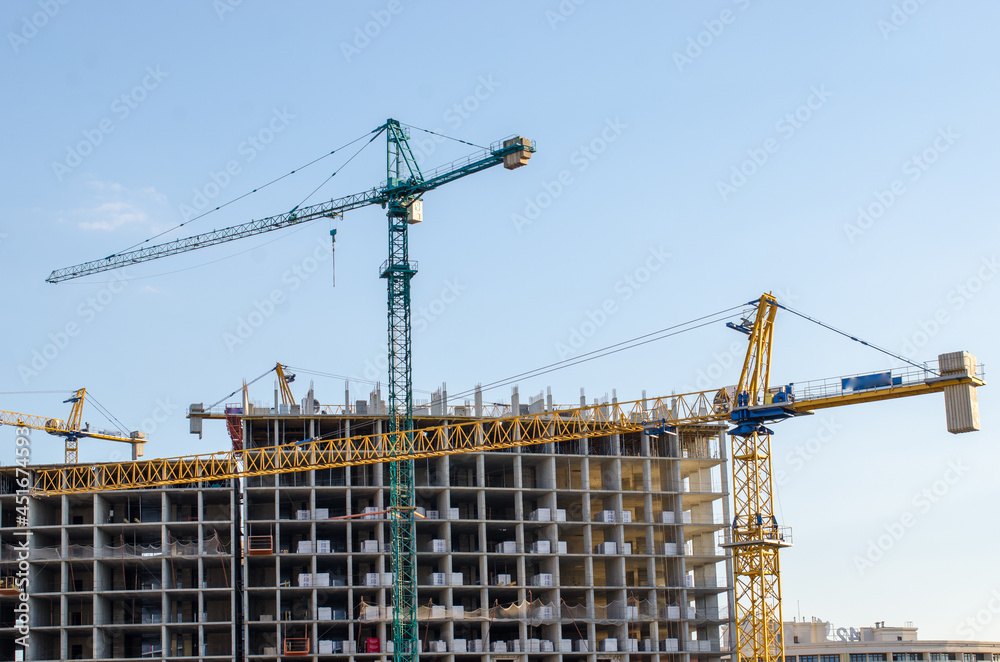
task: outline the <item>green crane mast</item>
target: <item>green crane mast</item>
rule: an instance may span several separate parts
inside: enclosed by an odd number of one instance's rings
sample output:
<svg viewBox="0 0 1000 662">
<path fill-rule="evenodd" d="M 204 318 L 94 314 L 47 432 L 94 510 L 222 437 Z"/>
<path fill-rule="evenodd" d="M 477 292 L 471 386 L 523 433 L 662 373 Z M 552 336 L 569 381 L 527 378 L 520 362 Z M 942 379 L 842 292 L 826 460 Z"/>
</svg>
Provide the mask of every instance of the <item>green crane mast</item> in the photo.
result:
<svg viewBox="0 0 1000 662">
<path fill-rule="evenodd" d="M 412 362 L 411 358 L 410 281 L 416 273 L 417 265 L 409 261 L 408 230 L 411 221 L 419 221 L 420 201 L 405 191 L 407 181 L 414 183 L 424 180 L 407 141 L 408 135 L 396 121 L 390 120 L 386 122 L 387 144 L 387 179 L 388 259 L 383 265 L 381 276 L 387 280 L 388 304 L 389 432 L 411 432 L 413 428 L 412 411 Z M 396 460 L 390 464 L 390 502 L 391 560 L 393 595 L 393 654 L 395 662 L 406 662 L 417 659 L 419 652 L 419 636 L 416 618 L 417 605 L 416 584 L 416 538 L 414 514 L 414 460 Z M 413 435 L 406 434 L 397 438 L 403 441 L 390 452 L 391 457 L 409 453 L 413 447 Z"/>
</svg>

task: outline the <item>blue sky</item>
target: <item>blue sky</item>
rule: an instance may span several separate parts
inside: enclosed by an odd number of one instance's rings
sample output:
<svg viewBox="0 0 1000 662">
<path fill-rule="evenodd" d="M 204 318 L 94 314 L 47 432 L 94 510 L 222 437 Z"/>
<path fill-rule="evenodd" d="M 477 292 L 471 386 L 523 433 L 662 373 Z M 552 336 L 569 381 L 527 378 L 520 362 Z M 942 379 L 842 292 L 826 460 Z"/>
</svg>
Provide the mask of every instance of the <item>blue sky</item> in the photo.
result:
<svg viewBox="0 0 1000 662">
<path fill-rule="evenodd" d="M 525 169 L 482 172 L 426 195 L 424 223 L 411 231 L 411 256 L 421 263 L 414 285 L 414 377 L 419 399 L 446 381 L 453 393 L 754 299 L 765 290 L 804 312 L 917 361 L 964 348 L 990 364 L 998 320 L 997 131 L 996 4 L 940 1 L 801 3 L 746 0 L 691 3 L 511 2 L 184 2 L 87 5 L 53 0 L 3 4 L 4 149 L 0 241 L 6 307 L 0 408 L 65 417 L 60 393 L 84 386 L 128 426 L 149 432 L 148 456 L 169 456 L 227 448 L 225 428 L 210 425 L 203 441 L 187 434 L 186 405 L 214 402 L 278 362 L 352 377 L 352 399 L 366 398 L 372 379 L 384 381 L 385 290 L 376 270 L 385 258 L 385 219 L 381 209 L 354 210 L 337 223 L 336 288 L 324 222 L 59 285 L 43 282 L 50 270 L 115 253 L 272 180 L 378 127 L 387 117 L 483 145 L 515 133 L 536 139 L 539 150 Z M 996 502 L 997 402 L 990 387 L 979 391 L 984 431 L 970 435 L 948 435 L 940 396 L 867 405 L 782 423 L 774 438 L 781 520 L 795 530 L 796 546 L 783 555 L 785 615 L 820 616 L 846 627 L 914 620 L 924 637 L 1000 639 L 1000 618 L 988 608 L 1000 585 L 990 553 L 1000 542 L 987 509 Z M 616 393 L 622 399 L 680 391 L 712 373 L 720 387 L 739 377 L 730 350 L 736 335 L 720 324 L 520 383 L 522 395 L 552 387 L 556 403 Z M 384 143 L 377 140 L 312 197 L 306 197 L 353 153 L 346 150 L 162 238 L 207 231 L 370 188 L 384 180 Z M 777 318 L 773 381 L 800 381 L 893 367 L 900 363 L 784 313 Z M 414 132 L 421 163 L 432 167 L 467 154 L 472 147 Z M 871 567 L 857 562 L 909 513 L 914 520 Z M 59 461 L 61 442 L 38 435 L 33 446 L 35 462 Z M 83 460 L 108 461 L 125 449 L 84 440 Z M 342 403 L 343 381 L 317 380 L 320 401 Z M 13 429 L 0 434 L 0 453 L 13 460 Z M 270 400 L 270 379 L 257 384 L 254 399 Z M 509 400 L 506 387 L 486 399 Z M 241 324 L 262 322 L 241 338 Z"/>
</svg>

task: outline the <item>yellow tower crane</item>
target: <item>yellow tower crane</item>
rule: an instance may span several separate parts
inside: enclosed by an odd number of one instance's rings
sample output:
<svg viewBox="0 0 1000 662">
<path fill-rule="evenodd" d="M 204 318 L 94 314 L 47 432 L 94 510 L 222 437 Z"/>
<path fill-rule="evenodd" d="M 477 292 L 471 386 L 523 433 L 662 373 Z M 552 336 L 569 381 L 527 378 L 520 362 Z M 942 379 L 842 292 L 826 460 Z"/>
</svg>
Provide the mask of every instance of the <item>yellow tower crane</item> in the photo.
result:
<svg viewBox="0 0 1000 662">
<path fill-rule="evenodd" d="M 126 436 L 120 431 L 91 431 L 89 424 L 82 425 L 82 415 L 86 391 L 85 387 L 75 391 L 64 403 L 73 403 L 68 420 L 31 415 L 8 411 L 0 411 L 0 425 L 9 425 L 43 431 L 51 435 L 63 437 L 65 441 L 65 464 L 74 464 L 78 463 L 78 440 L 85 437 L 127 443 L 132 446 L 132 461 L 136 460 L 144 454 L 145 433 L 138 431 L 131 432 Z"/>
<path fill-rule="evenodd" d="M 237 451 L 243 449 L 243 432 L 242 419 L 249 411 L 251 406 L 249 401 L 248 386 L 274 371 L 277 377 L 276 383 L 280 394 L 281 404 L 287 413 L 294 412 L 295 402 L 289 384 L 295 380 L 295 374 L 285 374 L 286 366 L 277 362 L 275 366 L 249 383 L 244 380 L 242 390 L 242 404 L 227 404 L 224 409 L 224 413 L 213 417 L 226 419 L 227 428 L 232 444 L 232 450 Z M 230 397 L 238 393 L 235 392 L 226 397 Z M 274 413 L 280 413 L 280 408 Z M 216 405 L 212 405 L 210 410 Z"/>
<path fill-rule="evenodd" d="M 277 362 L 273 368 L 248 383 L 244 378 L 243 383 L 243 402 L 239 404 L 227 404 L 222 413 L 209 418 L 224 418 L 226 422 L 226 428 L 233 443 L 233 451 L 243 450 L 243 418 L 250 410 L 250 397 L 247 391 L 247 387 L 273 371 L 277 376 L 276 385 L 281 394 L 281 404 L 287 414 L 295 411 L 295 398 L 292 394 L 292 390 L 288 385 L 295 381 L 295 375 L 285 372 L 286 365 Z M 224 400 L 235 395 L 240 391 L 234 391 L 221 400 L 208 408 L 211 410 Z M 275 413 L 281 413 L 280 407 Z"/>
<path fill-rule="evenodd" d="M 941 392 L 945 394 L 947 429 L 954 434 L 979 430 L 976 388 L 985 384 L 981 367 L 967 351 L 939 355 L 936 367 L 903 360 L 911 367 L 775 387 L 770 386 L 770 365 L 775 314 L 779 308 L 809 318 L 778 303 L 770 293 L 751 303 L 757 307 L 752 322 L 729 326 L 749 335 L 749 344 L 737 386 L 651 399 L 588 406 L 500 418 L 478 418 L 408 431 L 394 430 L 334 439 L 313 439 L 287 445 L 133 462 L 104 463 L 83 467 L 43 467 L 32 471 L 33 493 L 48 495 L 150 487 L 278 474 L 415 459 L 633 433 L 655 436 L 676 434 L 678 428 L 697 424 L 729 422 L 735 516 L 725 546 L 732 550 L 735 579 L 735 649 L 739 662 L 783 662 L 779 550 L 791 544 L 790 528 L 780 526 L 774 512 L 769 424 L 822 409 Z M 218 418 L 203 409 L 191 417 Z M 398 451 L 405 437 L 408 451 Z M 244 418 L 265 418 L 246 412 Z"/>
<path fill-rule="evenodd" d="M 275 369 L 277 377 L 277 382 L 280 390 L 282 403 L 290 413 L 292 408 L 295 404 L 294 396 L 292 394 L 289 384 L 295 380 L 295 374 L 289 374 L 285 372 L 286 366 L 277 362 Z"/>
</svg>

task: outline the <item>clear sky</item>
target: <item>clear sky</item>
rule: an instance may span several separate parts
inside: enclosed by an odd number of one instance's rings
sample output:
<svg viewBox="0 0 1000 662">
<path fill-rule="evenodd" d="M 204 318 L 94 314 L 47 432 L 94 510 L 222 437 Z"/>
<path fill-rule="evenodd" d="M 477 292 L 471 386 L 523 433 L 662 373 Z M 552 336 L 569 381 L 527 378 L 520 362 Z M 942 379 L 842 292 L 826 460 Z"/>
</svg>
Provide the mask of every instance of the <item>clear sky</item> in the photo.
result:
<svg viewBox="0 0 1000 662">
<path fill-rule="evenodd" d="M 335 288 L 327 221 L 58 285 L 43 282 L 49 271 L 120 251 L 258 187 L 374 129 L 389 117 L 482 146 L 515 133 L 538 140 L 529 166 L 512 172 L 497 167 L 427 194 L 424 224 L 412 228 L 415 386 L 421 399 L 445 381 L 454 393 L 745 302 L 768 290 L 799 310 L 919 361 L 966 348 L 988 365 L 994 359 L 1000 295 L 997 213 L 999 5 L 984 1 L 886 0 L 827 3 L 735 1 L 616 3 L 578 0 L 478 3 L 391 1 L 346 3 L 252 1 L 110 3 L 40 0 L 2 3 L 3 148 L 0 247 L 4 310 L 0 408 L 65 418 L 64 392 L 85 386 L 126 425 L 149 433 L 148 457 L 223 450 L 230 444 L 223 426 L 209 424 L 203 441 L 187 433 L 188 403 L 216 401 L 278 362 L 351 377 L 351 399 L 366 399 L 371 380 L 385 381 L 385 283 L 377 277 L 386 248 L 384 212 L 376 207 L 354 211 L 338 222 Z M 939 395 L 835 410 L 778 425 L 774 439 L 781 523 L 793 527 L 796 546 L 783 554 L 784 616 L 817 616 L 847 627 L 914 620 L 924 638 L 1000 639 L 997 506 L 998 406 L 993 386 L 979 392 L 984 431 L 959 437 L 947 434 Z M 719 324 L 519 383 L 524 397 L 551 386 L 557 404 L 616 393 L 621 400 L 736 382 L 732 347 L 741 337 Z M 381 138 L 308 198 L 354 152 L 352 147 L 160 239 L 212 230 L 377 186 L 385 177 Z M 778 314 L 772 381 L 801 381 L 899 366 L 899 362 L 787 314 Z M 474 149 L 414 132 L 420 163 L 435 167 Z M 98 462 L 122 456 L 126 448 L 84 439 L 81 459 Z M 33 461 L 59 461 L 61 441 L 36 434 Z M 343 380 L 317 379 L 322 403 L 343 403 Z M 2 461 L 12 463 L 14 431 L 0 432 Z M 271 378 L 254 385 L 253 398 L 271 400 Z M 487 394 L 487 400 L 510 400 L 506 387 Z M 309 380 L 301 377 L 292 387 L 301 398 Z M 96 427 L 105 421 L 91 408 L 85 416 Z"/>
</svg>

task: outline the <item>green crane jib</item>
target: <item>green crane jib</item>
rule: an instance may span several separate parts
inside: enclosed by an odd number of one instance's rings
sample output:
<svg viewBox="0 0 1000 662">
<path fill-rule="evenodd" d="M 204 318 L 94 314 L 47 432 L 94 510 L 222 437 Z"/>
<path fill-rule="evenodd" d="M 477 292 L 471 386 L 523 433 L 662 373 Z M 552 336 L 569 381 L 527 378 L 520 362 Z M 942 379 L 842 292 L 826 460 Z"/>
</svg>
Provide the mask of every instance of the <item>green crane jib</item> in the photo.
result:
<svg viewBox="0 0 1000 662">
<path fill-rule="evenodd" d="M 388 259 L 383 263 L 380 274 L 387 282 L 388 302 L 389 425 L 392 432 L 413 430 L 412 410 L 410 282 L 417 270 L 417 263 L 408 259 L 408 226 L 422 221 L 422 197 L 424 193 L 461 178 L 501 164 L 509 170 L 526 165 L 536 148 L 533 142 L 518 135 L 494 143 L 487 149 L 425 173 L 421 171 L 408 142 L 410 132 L 396 120 L 389 119 L 372 132 L 372 140 L 385 131 L 387 142 L 387 176 L 382 185 L 371 190 L 224 229 L 111 255 L 105 258 L 53 271 L 46 280 L 55 283 L 302 224 L 322 218 L 335 218 L 350 210 L 377 204 L 388 210 Z M 390 463 L 391 568 L 394 573 L 393 589 L 393 662 L 413 662 L 420 656 L 416 616 L 417 610 L 413 459 Z M 400 434 L 390 456 L 395 457 L 413 451 L 413 436 Z M 236 614 L 237 639 L 242 639 L 243 629 L 241 614 Z M 237 659 L 243 661 L 242 646 L 238 646 Z"/>
</svg>

